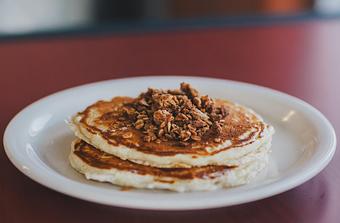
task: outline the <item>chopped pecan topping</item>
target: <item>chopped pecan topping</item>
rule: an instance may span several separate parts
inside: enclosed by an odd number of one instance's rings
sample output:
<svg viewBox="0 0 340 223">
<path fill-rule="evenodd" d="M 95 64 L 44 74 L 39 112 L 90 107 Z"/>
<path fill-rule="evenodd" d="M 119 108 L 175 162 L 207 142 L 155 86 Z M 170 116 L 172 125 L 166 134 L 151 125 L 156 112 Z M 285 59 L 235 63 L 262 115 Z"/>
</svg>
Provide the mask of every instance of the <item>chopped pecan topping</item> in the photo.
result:
<svg viewBox="0 0 340 223">
<path fill-rule="evenodd" d="M 176 140 L 180 146 L 186 146 L 191 142 L 200 141 L 205 138 L 212 138 L 216 142 L 221 142 L 222 127 L 228 112 L 225 107 L 215 105 L 214 100 L 207 96 L 200 96 L 197 90 L 193 88 L 187 83 L 181 83 L 180 89 L 170 90 L 162 90 L 150 88 L 145 92 L 140 94 L 133 102 L 124 104 L 121 110 L 121 120 L 130 121 L 130 125 L 145 134 L 143 138 L 145 142 L 153 142 L 160 143 L 163 141 Z M 129 135 L 123 135 L 123 137 L 129 138 Z"/>
</svg>

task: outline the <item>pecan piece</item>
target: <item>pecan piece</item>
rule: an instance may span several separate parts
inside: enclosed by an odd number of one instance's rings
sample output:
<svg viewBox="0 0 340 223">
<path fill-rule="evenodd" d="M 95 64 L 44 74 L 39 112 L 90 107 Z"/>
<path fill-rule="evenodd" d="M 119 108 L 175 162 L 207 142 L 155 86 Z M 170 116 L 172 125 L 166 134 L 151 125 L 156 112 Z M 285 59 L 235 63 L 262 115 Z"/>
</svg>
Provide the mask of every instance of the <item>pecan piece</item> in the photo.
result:
<svg viewBox="0 0 340 223">
<path fill-rule="evenodd" d="M 186 131 L 184 130 L 180 132 L 180 137 L 183 142 L 184 140 L 184 142 L 189 140 L 191 136 L 191 132 L 190 131 Z"/>
<path fill-rule="evenodd" d="M 127 132 L 125 133 L 121 136 L 125 139 L 131 138 L 132 136 L 132 132 Z"/>
<path fill-rule="evenodd" d="M 191 136 L 191 138 L 195 141 L 200 141 L 201 139 L 201 137 L 199 136 Z"/>
<path fill-rule="evenodd" d="M 135 127 L 136 129 L 140 129 L 144 127 L 144 123 L 143 119 L 140 119 L 135 122 Z"/>
<path fill-rule="evenodd" d="M 180 89 L 185 93 L 186 93 L 186 96 L 187 94 L 189 98 L 193 98 L 198 96 L 198 91 L 190 86 L 190 84 L 182 82 L 180 85 Z"/>
<path fill-rule="evenodd" d="M 174 119 L 173 118 L 173 117 L 171 113 L 170 113 L 166 110 L 158 110 L 154 112 L 153 117 L 156 124 L 160 124 L 164 122 L 166 122 L 166 123 Z"/>
</svg>

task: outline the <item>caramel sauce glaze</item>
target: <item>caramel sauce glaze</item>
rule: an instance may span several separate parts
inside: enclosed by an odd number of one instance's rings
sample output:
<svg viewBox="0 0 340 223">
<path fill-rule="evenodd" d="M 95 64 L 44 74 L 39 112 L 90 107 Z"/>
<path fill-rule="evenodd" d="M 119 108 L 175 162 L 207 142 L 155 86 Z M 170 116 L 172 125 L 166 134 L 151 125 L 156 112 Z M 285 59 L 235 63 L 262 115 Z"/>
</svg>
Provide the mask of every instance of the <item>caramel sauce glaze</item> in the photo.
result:
<svg viewBox="0 0 340 223">
<path fill-rule="evenodd" d="M 135 149 L 144 153 L 154 154 L 160 156 L 172 156 L 177 154 L 210 155 L 232 148 L 239 147 L 252 143 L 255 140 L 251 140 L 257 132 L 260 136 L 266 126 L 254 116 L 248 117 L 243 110 L 237 110 L 234 105 L 228 102 L 220 100 L 216 100 L 216 103 L 222 103 L 227 107 L 229 114 L 226 116 L 220 143 L 213 142 L 213 139 L 208 137 L 204 138 L 199 142 L 193 142 L 186 146 L 179 145 L 177 141 L 162 141 L 161 143 L 151 142 L 145 142 L 143 139 L 144 133 L 136 129 L 132 126 L 129 126 L 129 120 L 120 120 L 115 114 L 124 103 L 132 102 L 133 98 L 127 97 L 116 97 L 109 101 L 99 101 L 92 105 L 86 108 L 83 112 L 79 113 L 82 117 L 80 121 L 81 125 L 93 134 L 99 134 L 110 144 L 114 146 L 123 145 Z M 209 153 L 205 148 L 217 146 L 227 140 L 231 140 L 231 145 Z M 94 124 L 89 124 L 90 112 L 95 110 L 101 115 L 92 120 Z M 257 129 L 244 139 L 240 139 L 239 136 L 252 129 Z M 132 137 L 128 138 L 121 137 L 128 132 L 132 132 Z M 107 130 L 103 131 L 98 128 L 99 125 L 105 126 Z"/>
</svg>

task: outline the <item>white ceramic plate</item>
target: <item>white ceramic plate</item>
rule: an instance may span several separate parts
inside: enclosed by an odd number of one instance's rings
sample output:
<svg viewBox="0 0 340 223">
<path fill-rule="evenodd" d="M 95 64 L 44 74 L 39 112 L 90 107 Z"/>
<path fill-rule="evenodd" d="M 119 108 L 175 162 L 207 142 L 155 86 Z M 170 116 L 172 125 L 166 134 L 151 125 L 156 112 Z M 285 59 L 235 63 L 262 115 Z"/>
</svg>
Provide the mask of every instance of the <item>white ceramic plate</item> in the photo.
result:
<svg viewBox="0 0 340 223">
<path fill-rule="evenodd" d="M 156 77 L 127 78 L 94 83 L 62 91 L 44 98 L 27 107 L 14 117 L 7 127 L 4 137 L 4 144 L 7 155 L 17 168 L 29 177 L 43 185 L 65 194 L 86 200 L 104 204 L 125 207 L 145 209 L 172 210 L 199 209 L 233 205 L 252 201 L 271 196 L 293 188 L 310 179 L 322 170 L 330 161 L 334 153 L 336 145 L 335 133 L 330 123 L 319 111 L 299 99 L 277 91 L 255 85 L 218 79 L 176 76 Z M 177 88 L 182 81 L 190 83 L 204 94 L 208 94 L 213 97 L 229 99 L 250 107 L 263 116 L 265 120 L 273 125 L 276 131 L 273 140 L 271 159 L 268 173 L 256 182 L 248 185 L 230 189 L 225 189 L 209 192 L 201 192 L 179 193 L 163 191 L 139 190 L 123 191 L 111 184 L 88 181 L 70 167 L 67 157 L 70 149 L 70 143 L 75 138 L 65 122 L 71 116 L 77 112 L 82 110 L 88 105 L 100 99 L 108 99 L 119 95 L 136 96 L 148 87 L 167 88 Z"/>
</svg>

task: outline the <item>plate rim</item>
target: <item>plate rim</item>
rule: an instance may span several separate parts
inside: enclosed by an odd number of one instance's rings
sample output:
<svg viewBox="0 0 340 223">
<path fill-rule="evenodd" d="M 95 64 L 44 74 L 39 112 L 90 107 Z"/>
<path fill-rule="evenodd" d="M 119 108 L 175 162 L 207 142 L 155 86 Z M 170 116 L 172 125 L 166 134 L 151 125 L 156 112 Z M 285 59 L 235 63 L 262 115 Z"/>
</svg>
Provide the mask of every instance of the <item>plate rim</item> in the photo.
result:
<svg viewBox="0 0 340 223">
<path fill-rule="evenodd" d="M 80 199 L 102 204 L 120 207 L 149 210 L 186 210 L 203 209 L 223 207 L 246 203 L 262 199 L 285 192 L 309 180 L 323 170 L 331 160 L 334 155 L 336 148 L 336 134 L 334 128 L 326 117 L 317 109 L 308 103 L 296 97 L 280 91 L 271 88 L 250 83 L 226 79 L 197 76 L 168 75 L 160 76 L 155 76 L 140 76 L 111 79 L 84 84 L 62 90 L 56 92 L 41 98 L 26 106 L 12 118 L 5 129 L 3 137 L 3 143 L 6 155 L 18 170 L 36 182 L 55 191 Z M 290 183 L 280 184 L 280 180 L 275 182 L 270 185 L 264 185 L 259 188 L 255 188 L 259 193 L 249 194 L 249 190 L 244 192 L 248 192 L 247 198 L 242 198 L 236 199 L 232 202 L 228 201 L 218 200 L 213 203 L 197 204 L 192 204 L 188 207 L 184 206 L 165 206 L 146 205 L 142 203 L 131 204 L 131 202 L 124 202 L 120 201 L 96 199 L 83 193 L 78 190 L 70 189 L 64 186 L 56 185 L 51 181 L 44 182 L 41 178 L 42 173 L 35 171 L 27 171 L 20 166 L 20 160 L 15 157 L 10 148 L 9 143 L 9 132 L 17 120 L 33 107 L 55 96 L 68 93 L 78 89 L 119 81 L 131 81 L 141 79 L 150 79 L 148 78 L 165 79 L 199 79 L 209 81 L 223 81 L 229 84 L 245 86 L 246 87 L 263 91 L 268 91 L 283 99 L 287 100 L 307 109 L 313 116 L 317 117 L 318 121 L 324 124 L 328 132 L 330 142 L 327 151 L 319 161 L 318 165 L 316 165 L 304 175 L 294 174 L 287 179 Z M 92 186 L 71 180 L 58 173 L 57 175 L 68 181 L 68 183 L 73 183 L 82 188 L 82 190 L 91 189 Z"/>
</svg>

